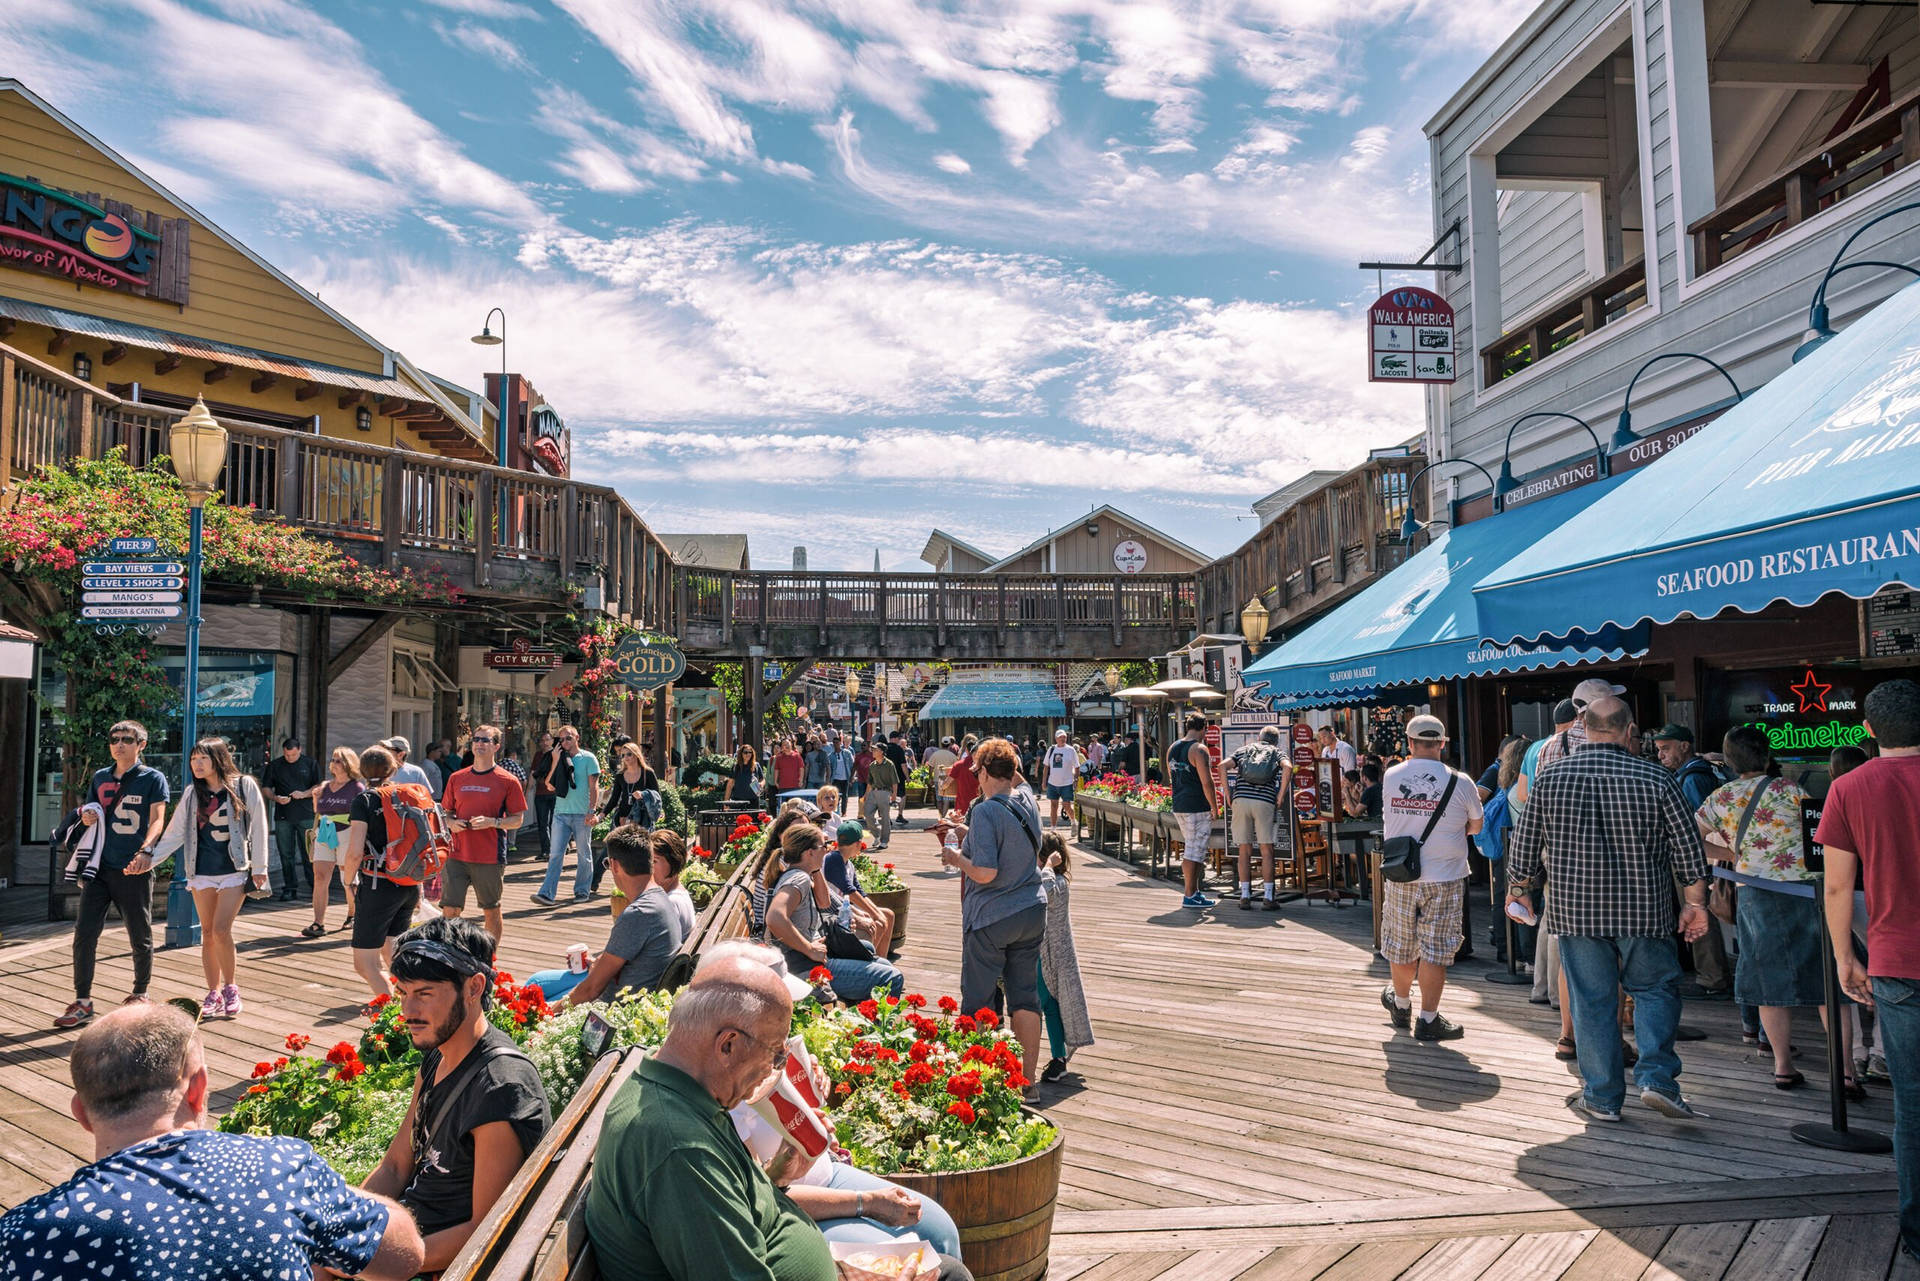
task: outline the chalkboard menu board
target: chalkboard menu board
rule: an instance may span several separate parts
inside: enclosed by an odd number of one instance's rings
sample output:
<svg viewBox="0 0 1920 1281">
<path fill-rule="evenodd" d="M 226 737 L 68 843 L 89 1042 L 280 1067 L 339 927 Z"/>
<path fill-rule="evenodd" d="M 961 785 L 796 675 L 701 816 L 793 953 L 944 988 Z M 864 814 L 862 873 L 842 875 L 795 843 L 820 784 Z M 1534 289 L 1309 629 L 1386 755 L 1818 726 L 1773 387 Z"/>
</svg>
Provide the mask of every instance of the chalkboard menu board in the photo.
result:
<svg viewBox="0 0 1920 1281">
<path fill-rule="evenodd" d="M 1867 656 L 1872 657 L 1895 657 L 1920 653 L 1920 592 L 1894 591 L 1881 593 L 1866 602 L 1867 633 Z"/>
</svg>

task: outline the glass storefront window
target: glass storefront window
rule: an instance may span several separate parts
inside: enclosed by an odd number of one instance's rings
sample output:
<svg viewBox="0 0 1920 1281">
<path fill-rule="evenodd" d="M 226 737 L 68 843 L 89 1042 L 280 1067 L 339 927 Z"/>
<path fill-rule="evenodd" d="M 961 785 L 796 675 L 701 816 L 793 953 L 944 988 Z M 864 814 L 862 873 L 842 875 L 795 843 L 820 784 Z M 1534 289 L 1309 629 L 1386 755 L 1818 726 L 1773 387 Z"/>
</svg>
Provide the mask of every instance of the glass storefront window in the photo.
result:
<svg viewBox="0 0 1920 1281">
<path fill-rule="evenodd" d="M 513 753 L 523 765 L 529 763 L 538 750 L 538 736 L 548 728 L 550 714 L 558 702 L 550 695 L 525 695 L 503 691 L 470 689 L 463 692 L 460 748 L 466 748 L 465 739 L 474 726 L 491 723 L 501 727 L 504 741 L 501 748 L 502 759 Z"/>
<path fill-rule="evenodd" d="M 278 752 L 278 744 L 293 724 L 293 658 L 265 651 L 201 650 L 197 731 L 200 737 L 226 737 L 241 768 L 256 776 Z M 182 778 L 182 723 L 176 717 L 156 733 L 157 745 L 145 759 L 173 780 Z M 185 655 L 174 651 L 160 660 L 170 683 L 179 689 L 184 681 Z"/>
</svg>

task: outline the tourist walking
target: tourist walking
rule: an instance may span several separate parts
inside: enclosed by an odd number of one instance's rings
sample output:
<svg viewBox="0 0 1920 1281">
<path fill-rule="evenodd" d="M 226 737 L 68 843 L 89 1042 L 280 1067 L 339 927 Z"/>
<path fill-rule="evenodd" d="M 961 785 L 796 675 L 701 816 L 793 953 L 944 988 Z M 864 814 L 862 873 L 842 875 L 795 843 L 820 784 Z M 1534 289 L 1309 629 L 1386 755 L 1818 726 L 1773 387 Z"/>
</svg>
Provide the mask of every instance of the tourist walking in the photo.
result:
<svg viewBox="0 0 1920 1281">
<path fill-rule="evenodd" d="M 531 896 L 534 903 L 544 907 L 554 907 L 570 839 L 577 849 L 574 902 L 590 898 L 593 892 L 594 858 L 591 834 L 594 814 L 601 802 L 600 763 L 593 753 L 581 749 L 578 727 L 569 725 L 560 730 L 554 760 L 542 783 L 555 797 L 547 870 L 540 889 Z"/>
<path fill-rule="evenodd" d="M 1241 746 L 1228 759 L 1226 767 L 1231 800 L 1230 821 L 1230 843 L 1238 845 L 1238 885 L 1241 910 L 1252 910 L 1251 857 L 1254 846 L 1258 846 L 1265 889 L 1261 910 L 1276 911 L 1280 907 L 1275 895 L 1275 849 L 1277 838 L 1291 836 L 1279 820 L 1278 797 L 1287 790 L 1292 768 L 1280 746 L 1281 732 L 1278 726 L 1264 726 L 1258 739 Z"/>
<path fill-rule="evenodd" d="M 1046 896 L 1046 921 L 1036 985 L 1048 1041 L 1049 1059 L 1038 1079 L 1050 1084 L 1065 1077 L 1074 1050 L 1095 1044 L 1072 931 L 1070 911 L 1071 851 L 1065 840 L 1056 833 L 1046 833 L 1040 845 L 1040 880 Z"/>
<path fill-rule="evenodd" d="M 472 921 L 437 918 L 405 933 L 392 955 L 395 990 L 412 1048 L 421 1052 L 412 1101 L 382 1160 L 363 1185 L 367 1190 L 396 1199 L 411 1213 L 424 1238 L 423 1274 L 444 1271 L 460 1252 L 551 1124 L 549 1102 L 536 1065 L 487 1016 L 487 1005 L 495 980 L 493 939 Z"/>
<path fill-rule="evenodd" d="M 391 876 L 385 866 L 387 845 L 399 835 L 389 831 L 387 796 L 399 785 L 394 780 L 397 763 L 389 749 L 376 744 L 360 754 L 359 765 L 366 787 L 352 802 L 341 864 L 342 877 L 352 883 L 355 903 L 351 940 L 354 967 L 375 997 L 391 995 L 385 968 L 392 955 L 394 940 L 409 929 L 422 892 L 419 881 Z"/>
<path fill-rule="evenodd" d="M 836 816 L 844 814 L 854 775 L 855 754 L 845 738 L 836 737 L 829 747 L 829 783 L 837 789 Z"/>
<path fill-rule="evenodd" d="M 915 765 L 915 759 L 908 749 L 902 732 L 896 728 L 889 736 L 884 751 L 894 765 L 901 781 L 901 786 L 896 792 L 896 806 L 895 825 L 904 828 L 912 827 L 905 817 L 905 786 Z"/>
<path fill-rule="evenodd" d="M 549 849 L 552 817 L 557 797 L 543 785 L 551 769 L 558 749 L 555 735 L 543 731 L 538 738 L 538 750 L 529 764 L 526 785 L 529 791 L 538 832 L 538 848 L 543 854 Z"/>
<path fill-rule="evenodd" d="M 321 784 L 322 774 L 316 761 L 303 753 L 301 742 L 293 736 L 283 740 L 281 756 L 267 765 L 259 783 L 273 803 L 273 843 L 278 855 L 282 876 L 281 901 L 296 901 L 301 871 L 306 870 L 310 894 L 314 877 L 310 862 L 316 817 L 312 799 Z"/>
<path fill-rule="evenodd" d="M 952 768 L 959 758 L 951 735 L 942 738 L 938 746 L 926 753 L 921 763 L 928 767 L 934 794 L 937 814 L 944 820 L 954 803 L 954 781 L 951 776 Z M 1028 777 L 1034 777 L 1030 771 Z"/>
<path fill-rule="evenodd" d="M 771 764 L 773 787 L 773 797 L 768 800 L 770 805 L 790 792 L 797 791 L 805 787 L 806 762 L 793 735 L 782 736 L 779 748 L 774 754 Z"/>
<path fill-rule="evenodd" d="M 1618 1122 L 1625 1093 L 1619 1000 L 1621 987 L 1633 998 L 1638 1059 L 1635 1072 L 1643 1104 L 1671 1118 L 1698 1115 L 1679 1091 L 1680 1061 L 1673 1048 L 1681 1008 L 1676 930 L 1690 943 L 1709 928 L 1706 898 L 1708 870 L 1698 829 L 1670 773 L 1630 750 L 1636 734 L 1627 703 L 1611 695 L 1590 699 L 1581 715 L 1586 746 L 1541 770 L 1506 849 L 1510 900 L 1519 900 L 1544 877 L 1549 887 L 1544 925 L 1558 941 L 1584 1089 L 1568 1102 L 1593 1120 Z M 1684 886 L 1685 906 L 1675 918 L 1675 878 Z"/>
<path fill-rule="evenodd" d="M 420 1231 L 402 1206 L 385 1196 L 352 1188 L 301 1139 L 215 1131 L 208 1110 L 211 1088 L 204 1046 L 192 1018 L 163 1003 L 112 1011 L 76 1038 L 70 1060 L 72 1113 L 92 1138 L 93 1158 L 62 1183 L 0 1215 L 0 1275 L 49 1281 L 179 1277 L 202 1281 L 252 1281 L 264 1277 L 350 1276 L 372 1281 L 404 1281 L 422 1271 L 424 1252 Z"/>
<path fill-rule="evenodd" d="M 645 831 L 650 831 L 664 814 L 664 802 L 659 778 L 642 753 L 640 747 L 629 741 L 614 749 L 615 771 L 598 814 L 613 826 L 633 824 Z M 603 856 L 595 861 L 591 885 L 592 891 L 598 893 L 607 870 L 608 860 Z"/>
<path fill-rule="evenodd" d="M 866 791 L 861 800 L 860 817 L 864 826 L 876 835 L 875 850 L 885 850 L 889 846 L 893 829 L 893 808 L 895 797 L 901 786 L 902 780 L 891 759 L 883 748 L 873 755 L 869 765 Z"/>
<path fill-rule="evenodd" d="M 1880 754 L 1832 781 L 1816 836 L 1825 853 L 1824 907 L 1842 989 L 1855 1001 L 1872 1008 L 1894 1095 L 1894 1144 L 1899 1190 L 1901 1243 L 1908 1255 L 1920 1255 L 1920 863 L 1914 859 L 1915 814 L 1920 814 L 1920 684 L 1902 679 L 1881 682 L 1864 699 L 1864 724 Z M 1851 947 L 1855 886 L 1864 887 L 1867 910 L 1867 960 L 1862 964 Z"/>
<path fill-rule="evenodd" d="M 1062 825 L 1062 805 L 1066 807 L 1065 825 L 1071 825 L 1075 787 L 1083 760 L 1081 753 L 1070 741 L 1067 729 L 1059 728 L 1055 730 L 1054 745 L 1047 751 L 1043 764 L 1046 796 L 1049 803 L 1048 825 L 1055 828 Z"/>
<path fill-rule="evenodd" d="M 1468 838 L 1481 830 L 1484 812 L 1473 780 L 1442 762 L 1449 737 L 1439 717 L 1418 714 L 1406 723 L 1409 758 L 1384 773 L 1383 841 L 1411 840 L 1417 844 L 1417 876 L 1408 880 L 1382 880 L 1381 951 L 1391 968 L 1391 981 L 1381 998 L 1395 1029 L 1411 1029 L 1417 1041 L 1445 1041 L 1464 1036 L 1464 1028 L 1437 1011 L 1449 970 L 1461 948 L 1466 887 L 1469 873 Z M 1412 1016 L 1412 989 L 1419 988 L 1418 1018 Z"/>
<path fill-rule="evenodd" d="M 974 734 L 968 733 L 962 740 L 959 746 L 960 755 L 950 770 L 950 776 L 953 780 L 954 816 L 963 818 L 980 794 L 979 774 L 972 757 L 979 741 Z"/>
<path fill-rule="evenodd" d="M 232 929 L 250 886 L 263 898 L 268 891 L 269 812 L 257 782 L 240 770 L 223 738 L 211 737 L 196 743 L 188 758 L 192 784 L 184 794 L 152 855 L 159 860 L 176 853 L 188 870 L 186 881 L 202 926 L 201 961 L 208 988 L 201 1005 L 201 1019 L 238 1016 L 243 1010 Z"/>
<path fill-rule="evenodd" d="M 395 783 L 412 783 L 427 787 L 437 800 L 439 793 L 436 782 L 420 764 L 412 762 L 408 759 L 412 751 L 411 743 L 405 736 L 395 735 L 382 741 L 381 745 L 394 757 L 395 766 L 390 780 Z"/>
<path fill-rule="evenodd" d="M 313 921 L 300 932 L 308 939 L 324 936 L 331 886 L 336 870 L 342 867 L 346 835 L 354 800 L 366 789 L 360 770 L 359 754 L 348 748 L 336 748 L 330 753 L 328 765 L 329 779 L 319 787 L 313 799 L 316 815 L 316 823 L 312 847 Z M 355 914 L 355 893 L 352 878 L 343 872 L 341 876 L 347 911 L 345 925 L 352 926 Z"/>
<path fill-rule="evenodd" d="M 1801 809 L 1808 793 L 1787 779 L 1774 777 L 1771 745 L 1764 728 L 1746 724 L 1727 731 L 1722 750 L 1739 779 L 1713 791 L 1695 813 L 1716 876 L 1738 886 L 1735 898 L 1738 964 L 1734 976 L 1734 998 L 1743 1007 L 1756 1007 L 1772 1053 L 1774 1087 L 1784 1090 L 1802 1086 L 1805 1077 L 1792 1065 L 1791 1017 L 1795 1006 L 1816 1006 L 1825 1023 L 1824 955 L 1821 949 L 1815 875 L 1805 864 Z M 1842 1061 L 1851 1064 L 1851 1018 L 1837 1031 L 1848 1051 Z M 1850 1097 L 1864 1100 L 1865 1090 L 1849 1075 L 1843 1085 Z"/>
<path fill-rule="evenodd" d="M 153 849 L 165 827 L 169 789 L 165 776 L 140 760 L 149 735 L 141 723 L 124 719 L 109 728 L 108 745 L 113 763 L 93 773 L 76 820 L 84 828 L 75 857 L 85 859 L 72 873 L 81 885 L 72 943 L 74 999 L 52 1025 L 63 1030 L 78 1027 L 95 1017 L 92 996 L 98 941 L 110 906 L 118 908 L 129 938 L 134 982 L 126 1004 L 146 1002 L 152 967 Z"/>
<path fill-rule="evenodd" d="M 1030 788 L 1020 780 L 1018 755 L 1010 741 L 995 738 L 982 743 L 973 754 L 982 789 L 966 824 L 950 824 L 959 834 L 960 848 L 942 845 L 941 861 L 964 875 L 962 906 L 961 1006 L 968 1013 L 991 1006 L 996 987 L 1002 988 L 1014 1034 L 1024 1048 L 1024 1072 L 1029 1081 L 1036 1076 L 1042 1021 L 1038 990 L 1038 964 L 1046 926 L 1046 901 L 1039 874 L 1040 813 Z"/>
<path fill-rule="evenodd" d="M 1222 809 L 1214 790 L 1213 765 L 1210 750 L 1202 740 L 1208 720 L 1202 712 L 1188 712 L 1184 722 L 1185 735 L 1170 746 L 1167 754 L 1171 780 L 1171 807 L 1180 830 L 1183 885 L 1182 907 L 1204 910 L 1217 902 L 1203 892 L 1205 863 L 1214 819 Z"/>
<path fill-rule="evenodd" d="M 527 804 L 520 782 L 500 766 L 497 755 L 503 736 L 499 727 L 488 724 L 476 727 L 471 734 L 472 765 L 455 770 L 447 779 L 443 802 L 452 835 L 450 856 L 442 869 L 440 903 L 443 916 L 458 919 L 464 911 L 468 888 L 472 889 L 485 926 L 497 946 L 503 935 L 502 903 L 506 849 L 525 820 Z"/>
<path fill-rule="evenodd" d="M 750 744 L 742 743 L 736 752 L 733 766 L 725 785 L 722 800 L 723 804 L 741 804 L 756 806 L 760 804 L 760 769 L 757 755 Z"/>
</svg>

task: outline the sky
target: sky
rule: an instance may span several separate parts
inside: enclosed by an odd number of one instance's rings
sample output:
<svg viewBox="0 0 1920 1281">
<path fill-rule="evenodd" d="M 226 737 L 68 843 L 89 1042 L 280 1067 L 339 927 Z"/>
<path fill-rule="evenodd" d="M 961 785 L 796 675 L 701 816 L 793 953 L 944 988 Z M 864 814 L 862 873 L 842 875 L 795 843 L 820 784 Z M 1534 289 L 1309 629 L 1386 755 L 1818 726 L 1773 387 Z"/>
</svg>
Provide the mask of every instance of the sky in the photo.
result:
<svg viewBox="0 0 1920 1281">
<path fill-rule="evenodd" d="M 471 388 L 500 355 L 467 342 L 493 305 L 507 313 L 507 363 L 528 376 L 571 426 L 575 476 L 616 486 L 657 531 L 749 533 L 756 566 L 780 567 L 804 544 L 813 568 L 912 569 L 932 527 L 1005 554 L 1107 502 L 1210 554 L 1225 554 L 1256 531 L 1249 503 L 1314 467 L 1344 468 L 1422 431 L 1421 390 L 1365 382 L 1364 308 L 1379 291 L 1358 260 L 1417 256 L 1432 237 L 1423 123 L 1517 25 L 1533 0 L 297 0 L 5 0 L 0 5 L 0 72 L 27 85 L 389 346 Z"/>
</svg>

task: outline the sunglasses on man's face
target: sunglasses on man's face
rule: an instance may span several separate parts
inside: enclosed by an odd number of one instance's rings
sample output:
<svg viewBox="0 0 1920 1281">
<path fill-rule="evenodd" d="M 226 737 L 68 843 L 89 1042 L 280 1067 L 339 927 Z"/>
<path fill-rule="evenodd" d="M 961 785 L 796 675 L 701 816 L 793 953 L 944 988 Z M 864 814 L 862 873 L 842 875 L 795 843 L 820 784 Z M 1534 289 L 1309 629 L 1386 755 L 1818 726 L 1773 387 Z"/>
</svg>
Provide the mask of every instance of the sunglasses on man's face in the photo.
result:
<svg viewBox="0 0 1920 1281">
<path fill-rule="evenodd" d="M 111 745 L 137 745 L 140 741 L 138 737 L 130 734 L 116 734 L 110 736 L 109 741 Z"/>
<path fill-rule="evenodd" d="M 470 740 L 475 744 L 495 744 L 500 741 L 497 737 L 477 735 Z"/>
</svg>

